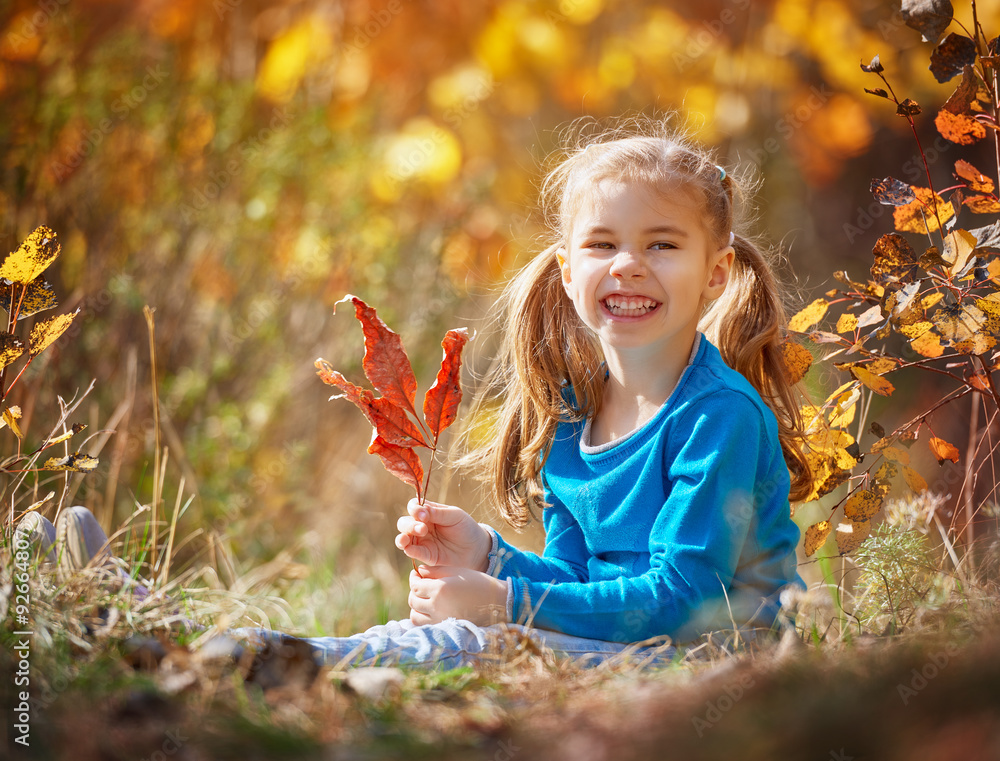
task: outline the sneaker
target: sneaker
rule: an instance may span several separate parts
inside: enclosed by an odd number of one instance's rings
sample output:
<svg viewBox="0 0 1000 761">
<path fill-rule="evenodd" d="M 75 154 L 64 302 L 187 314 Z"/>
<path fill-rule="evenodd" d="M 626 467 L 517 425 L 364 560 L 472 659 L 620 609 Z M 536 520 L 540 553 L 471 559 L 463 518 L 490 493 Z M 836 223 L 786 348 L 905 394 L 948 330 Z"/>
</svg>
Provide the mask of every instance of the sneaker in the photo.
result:
<svg viewBox="0 0 1000 761">
<path fill-rule="evenodd" d="M 13 536 L 13 550 L 20 551 L 27 549 L 32 552 L 34 558 L 41 561 L 41 566 L 52 565 L 56 564 L 56 554 L 54 544 L 56 537 L 56 529 L 50 521 L 36 512 L 29 512 L 19 522 Z"/>
<path fill-rule="evenodd" d="M 85 568 L 96 560 L 98 565 L 105 565 L 111 558 L 107 545 L 109 539 L 94 516 L 86 507 L 74 506 L 63 511 L 59 516 L 56 523 L 56 541 L 60 548 L 58 563 L 60 571 L 71 572 Z"/>
</svg>

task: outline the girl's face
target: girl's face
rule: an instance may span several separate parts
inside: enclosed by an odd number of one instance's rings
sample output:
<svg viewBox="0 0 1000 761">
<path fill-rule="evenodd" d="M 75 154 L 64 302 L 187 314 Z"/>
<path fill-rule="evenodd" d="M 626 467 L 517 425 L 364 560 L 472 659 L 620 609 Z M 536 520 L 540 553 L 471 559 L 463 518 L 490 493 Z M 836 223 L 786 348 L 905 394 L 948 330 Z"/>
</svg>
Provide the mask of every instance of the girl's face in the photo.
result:
<svg viewBox="0 0 1000 761">
<path fill-rule="evenodd" d="M 701 205 L 681 191 L 662 192 L 646 184 L 605 180 L 597 182 L 584 199 L 571 222 L 567 249 L 559 255 L 563 284 L 583 322 L 597 335 L 606 353 L 641 348 L 662 351 L 690 352 L 704 303 L 721 295 L 727 283 L 734 252 L 732 247 L 717 248 L 705 229 Z"/>
</svg>

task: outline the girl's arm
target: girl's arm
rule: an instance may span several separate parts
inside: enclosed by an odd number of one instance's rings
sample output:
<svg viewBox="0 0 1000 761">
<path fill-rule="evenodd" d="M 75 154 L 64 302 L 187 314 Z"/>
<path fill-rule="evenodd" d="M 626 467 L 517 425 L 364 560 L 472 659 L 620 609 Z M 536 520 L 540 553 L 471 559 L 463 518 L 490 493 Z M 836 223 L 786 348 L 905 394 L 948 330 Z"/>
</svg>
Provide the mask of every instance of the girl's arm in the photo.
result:
<svg viewBox="0 0 1000 761">
<path fill-rule="evenodd" d="M 490 562 L 486 573 L 498 577 L 524 578 L 547 582 L 578 582 L 588 579 L 586 560 L 589 555 L 581 528 L 566 507 L 548 493 L 545 497 L 550 505 L 543 510 L 543 525 L 545 529 L 545 547 L 542 555 L 520 549 L 506 542 L 494 529 L 489 528 L 494 543 L 489 556 Z"/>
</svg>

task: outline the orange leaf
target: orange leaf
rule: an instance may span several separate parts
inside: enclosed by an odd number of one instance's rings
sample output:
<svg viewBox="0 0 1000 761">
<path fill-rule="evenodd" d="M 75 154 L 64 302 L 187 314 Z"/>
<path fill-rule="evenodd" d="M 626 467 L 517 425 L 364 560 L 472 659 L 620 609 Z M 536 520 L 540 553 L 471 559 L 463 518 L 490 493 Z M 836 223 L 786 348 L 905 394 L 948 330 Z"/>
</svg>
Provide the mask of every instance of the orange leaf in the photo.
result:
<svg viewBox="0 0 1000 761">
<path fill-rule="evenodd" d="M 1000 212 L 1000 201 L 994 198 L 984 195 L 976 195 L 964 199 L 963 203 L 972 212 L 978 214 L 995 214 Z"/>
<path fill-rule="evenodd" d="M 837 526 L 836 533 L 836 540 L 838 548 L 841 554 L 846 554 L 855 550 L 859 547 L 870 534 L 871 526 L 871 520 L 864 520 L 860 521 L 846 521 L 842 522 Z"/>
<path fill-rule="evenodd" d="M 903 465 L 903 476 L 906 483 L 913 492 L 919 494 L 927 490 L 928 486 L 924 478 L 916 471 L 911 467 Z"/>
<path fill-rule="evenodd" d="M 988 90 L 972 66 L 964 66 L 962 81 L 940 110 L 935 120 L 939 133 L 951 142 L 963 145 L 969 145 L 985 137 L 987 132 L 983 124 L 975 119 L 976 114 L 984 113 L 991 100 Z"/>
<path fill-rule="evenodd" d="M 844 515 L 852 521 L 865 521 L 871 519 L 879 510 L 882 504 L 882 500 L 880 495 L 867 490 L 862 490 L 852 495 L 846 502 L 844 506 Z"/>
<path fill-rule="evenodd" d="M 804 553 L 807 557 L 813 554 L 824 544 L 832 529 L 830 522 L 826 520 L 817 523 L 811 526 L 806 530 L 803 542 L 803 549 Z"/>
<path fill-rule="evenodd" d="M 781 345 L 783 361 L 789 384 L 796 384 L 804 378 L 813 361 L 813 356 L 806 348 L 794 341 L 786 340 Z"/>
<path fill-rule="evenodd" d="M 350 301 L 354 304 L 356 317 L 362 325 L 365 339 L 365 353 L 363 359 L 363 368 L 366 376 L 376 390 L 394 404 L 416 415 L 415 400 L 417 381 L 399 336 L 378 317 L 375 309 L 369 306 L 361 299 L 349 294 L 339 302 Z"/>
<path fill-rule="evenodd" d="M 967 161 L 959 160 L 955 163 L 955 175 L 966 181 L 968 188 L 974 191 L 984 193 L 992 193 L 994 189 L 994 185 L 993 180 L 982 173 Z"/>
<path fill-rule="evenodd" d="M 955 446 L 944 440 L 937 437 L 932 437 L 929 442 L 930 448 L 940 465 L 946 460 L 950 460 L 954 463 L 958 463 L 960 456 L 959 450 Z"/>
<path fill-rule="evenodd" d="M 425 396 L 423 408 L 424 419 L 433 434 L 435 447 L 441 432 L 454 422 L 462 395 L 460 383 L 461 351 L 469 339 L 468 330 L 464 328 L 448 330 L 442 343 L 444 355 L 436 380 Z"/>
<path fill-rule="evenodd" d="M 418 456 L 412 448 L 395 446 L 386 441 L 376 434 L 368 448 L 368 453 L 378 455 L 381 459 L 386 470 L 415 489 L 418 500 L 423 500 L 422 483 L 424 476 L 423 466 Z"/>
<path fill-rule="evenodd" d="M 929 358 L 933 358 L 940 357 L 944 352 L 944 348 L 941 342 L 941 337 L 930 329 L 926 329 L 911 341 L 910 345 L 912 349 L 922 356 Z"/>
<path fill-rule="evenodd" d="M 919 273 L 919 268 L 916 254 L 906 239 L 896 233 L 890 233 L 883 236 L 877 241 L 873 251 L 875 261 L 871 267 L 871 274 L 876 281 L 882 284 L 893 282 L 909 282 L 915 279 Z M 898 207 L 896 211 L 910 207 Z"/>
</svg>

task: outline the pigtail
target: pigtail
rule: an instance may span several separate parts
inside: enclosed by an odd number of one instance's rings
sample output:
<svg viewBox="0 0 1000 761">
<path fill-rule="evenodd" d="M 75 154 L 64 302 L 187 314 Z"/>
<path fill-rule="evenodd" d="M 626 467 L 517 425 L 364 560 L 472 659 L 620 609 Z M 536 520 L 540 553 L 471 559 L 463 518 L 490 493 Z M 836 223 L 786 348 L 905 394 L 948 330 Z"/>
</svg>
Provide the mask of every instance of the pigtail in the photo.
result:
<svg viewBox="0 0 1000 761">
<path fill-rule="evenodd" d="M 701 320 L 700 327 L 719 350 L 726 363 L 746 377 L 775 413 L 777 419 L 780 443 L 791 475 L 790 500 L 802 499 L 811 489 L 811 470 L 803 451 L 804 437 L 803 426 L 796 389 L 788 380 L 781 348 L 786 317 L 777 281 L 764 255 L 751 241 L 734 235 L 733 247 L 736 253 L 727 287 L 722 296 L 712 303 Z"/>
<path fill-rule="evenodd" d="M 510 281 L 498 300 L 496 318 L 503 327 L 500 349 L 469 418 L 474 421 L 484 415 L 496 418 L 490 438 L 471 451 L 461 462 L 478 468 L 500 513 L 510 525 L 520 527 L 529 521 L 531 504 L 543 504 L 543 489 L 540 472 L 560 420 L 580 420 L 596 413 L 600 392 L 596 371 L 600 362 L 598 346 L 579 319 L 563 287 L 556 253 L 559 246 L 551 246 L 533 259 Z M 565 394 L 567 386 L 575 391 L 570 398 Z"/>
</svg>

